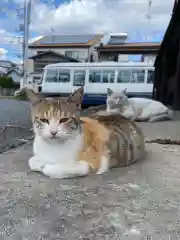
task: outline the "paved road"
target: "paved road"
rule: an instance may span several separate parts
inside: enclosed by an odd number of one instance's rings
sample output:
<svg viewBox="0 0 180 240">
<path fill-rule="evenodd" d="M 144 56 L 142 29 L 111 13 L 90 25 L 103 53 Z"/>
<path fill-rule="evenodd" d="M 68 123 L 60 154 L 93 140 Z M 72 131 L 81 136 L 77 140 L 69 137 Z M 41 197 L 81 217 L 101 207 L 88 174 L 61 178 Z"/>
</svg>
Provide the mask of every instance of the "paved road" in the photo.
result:
<svg viewBox="0 0 180 240">
<path fill-rule="evenodd" d="M 20 101 L 5 99 L 0 99 L 0 126 L 5 126 L 9 124 L 12 125 L 16 125 L 24 127 L 28 127 L 32 125 L 31 124 L 29 112 L 29 106 L 28 102 Z"/>
<path fill-rule="evenodd" d="M 0 235 L 0 240 L 17 240 L 21 239 L 34 240 L 38 239 L 47 240 L 67 239 L 70 240 L 89 240 L 99 240 L 103 239 L 112 240 L 125 240 L 144 239 L 151 236 L 154 239 L 180 239 L 179 228 L 179 208 L 180 164 L 179 160 L 180 156 L 180 148 L 175 146 L 165 146 L 154 144 L 149 144 L 149 157 L 146 161 L 140 162 L 129 167 L 114 170 L 102 176 L 91 177 L 63 180 L 55 180 L 45 177 L 40 174 L 31 172 L 28 167 L 27 161 L 32 153 L 32 146 L 26 145 L 21 148 L 12 151 L 1 155 L 0 170 L 0 213 L 1 211 L 0 224 L 1 228 Z M 11 100 L 0 100 L 0 125 L 3 126 L 10 124 L 27 127 L 31 125 L 29 113 L 28 103 Z M 158 123 L 144 123 L 140 124 L 144 131 L 147 138 L 152 139 L 158 137 L 180 139 L 180 122 L 160 122 Z"/>
</svg>

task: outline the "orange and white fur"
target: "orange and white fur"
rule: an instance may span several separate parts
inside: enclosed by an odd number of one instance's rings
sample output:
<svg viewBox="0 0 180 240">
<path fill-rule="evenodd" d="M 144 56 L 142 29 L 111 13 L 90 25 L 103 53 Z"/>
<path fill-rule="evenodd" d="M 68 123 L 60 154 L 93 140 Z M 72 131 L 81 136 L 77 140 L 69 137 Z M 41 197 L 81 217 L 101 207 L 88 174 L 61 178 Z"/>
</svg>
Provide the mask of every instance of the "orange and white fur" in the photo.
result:
<svg viewBox="0 0 180 240">
<path fill-rule="evenodd" d="M 115 92 L 108 88 L 107 91 L 107 99 L 106 104 L 108 113 L 109 112 L 118 112 L 131 119 L 135 121 L 147 121 L 151 122 L 167 120 L 171 120 L 173 119 L 173 115 L 171 110 L 170 110 L 164 105 L 160 102 L 150 99 L 137 97 L 129 98 L 126 94 L 126 89 L 118 92 Z"/>
<path fill-rule="evenodd" d="M 42 172 L 43 174 L 52 178 L 66 178 L 80 176 L 84 176 L 90 174 L 101 174 L 108 171 L 113 167 L 126 166 L 143 158 L 145 151 L 143 134 L 138 126 L 133 122 L 119 114 L 96 114 L 86 117 L 80 117 L 80 109 L 83 92 L 83 88 L 80 88 L 67 99 L 57 99 L 53 100 L 45 99 L 29 89 L 26 90 L 31 104 L 31 110 L 35 136 L 33 147 L 34 156 L 29 159 L 29 167 L 34 171 Z"/>
</svg>

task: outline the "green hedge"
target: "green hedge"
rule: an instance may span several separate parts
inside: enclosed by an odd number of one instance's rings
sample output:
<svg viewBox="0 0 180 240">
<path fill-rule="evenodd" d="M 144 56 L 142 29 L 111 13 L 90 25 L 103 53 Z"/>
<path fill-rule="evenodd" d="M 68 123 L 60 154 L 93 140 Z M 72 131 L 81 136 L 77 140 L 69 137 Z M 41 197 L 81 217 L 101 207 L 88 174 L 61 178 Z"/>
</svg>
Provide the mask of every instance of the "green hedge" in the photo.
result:
<svg viewBox="0 0 180 240">
<path fill-rule="evenodd" d="M 12 78 L 4 76 L 0 76 L 0 87 L 5 88 L 17 89 L 21 86 L 20 85 L 19 83 L 14 83 Z"/>
</svg>

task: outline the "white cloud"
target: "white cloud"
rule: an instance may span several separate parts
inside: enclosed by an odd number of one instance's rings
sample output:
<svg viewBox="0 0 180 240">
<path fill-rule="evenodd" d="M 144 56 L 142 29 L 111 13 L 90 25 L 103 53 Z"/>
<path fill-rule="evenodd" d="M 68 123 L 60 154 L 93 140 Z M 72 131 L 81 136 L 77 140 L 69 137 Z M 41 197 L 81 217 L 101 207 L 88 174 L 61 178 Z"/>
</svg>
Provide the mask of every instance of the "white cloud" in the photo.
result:
<svg viewBox="0 0 180 240">
<path fill-rule="evenodd" d="M 35 41 L 39 40 L 44 37 L 42 36 L 37 36 L 39 37 L 34 37 L 30 39 L 29 38 L 29 42 L 28 40 L 29 44 L 31 44 Z"/>
<path fill-rule="evenodd" d="M 8 51 L 6 49 L 2 48 L 0 48 L 0 60 L 2 60 L 3 58 L 3 60 L 7 58 L 7 55 Z"/>
<path fill-rule="evenodd" d="M 5 29 L 0 29 L 0 44 L 6 44 L 19 45 L 20 43 L 21 38 L 16 33 L 16 35 L 6 31 Z"/>
<path fill-rule="evenodd" d="M 39 35 L 52 34 L 51 28 L 55 30 L 53 31 L 58 34 L 72 34 L 95 33 L 104 33 L 127 32 L 130 39 L 143 40 L 143 36 L 149 32 L 154 37 L 159 32 L 163 33 L 166 29 L 170 19 L 173 7 L 174 0 L 152 0 L 151 15 L 151 20 L 149 24 L 147 20 L 148 0 L 72 0 L 60 5 L 55 9 L 49 4 L 44 4 L 38 0 L 33 0 L 32 13 L 32 18 L 31 31 L 35 32 Z M 0 47 L 4 50 L 4 44 L 9 46 L 11 48 L 20 49 L 20 38 L 18 37 L 19 33 L 16 34 L 12 33 L 18 31 L 19 20 L 16 18 L 9 18 L 0 19 L 2 22 L 0 26 Z M 11 0 L 20 4 L 25 0 Z M 51 0 L 46 0 L 46 2 L 54 2 Z M 35 40 L 33 37 L 30 42 Z M 1 29 L 2 26 L 6 29 Z"/>
<path fill-rule="evenodd" d="M 93 33 L 116 32 L 128 32 L 128 35 L 133 36 L 141 32 L 142 33 L 149 31 L 154 33 L 160 31 L 164 31 L 168 24 L 171 16 L 174 0 L 153 0 L 151 8 L 151 21 L 149 25 L 147 19 L 148 1 L 146 0 L 75 0 L 62 4 L 57 9 L 53 9 L 48 5 L 42 4 L 37 4 L 33 6 L 32 23 L 31 28 L 41 34 L 51 33 L 52 27 L 56 33 L 74 34 L 79 33 Z"/>
</svg>

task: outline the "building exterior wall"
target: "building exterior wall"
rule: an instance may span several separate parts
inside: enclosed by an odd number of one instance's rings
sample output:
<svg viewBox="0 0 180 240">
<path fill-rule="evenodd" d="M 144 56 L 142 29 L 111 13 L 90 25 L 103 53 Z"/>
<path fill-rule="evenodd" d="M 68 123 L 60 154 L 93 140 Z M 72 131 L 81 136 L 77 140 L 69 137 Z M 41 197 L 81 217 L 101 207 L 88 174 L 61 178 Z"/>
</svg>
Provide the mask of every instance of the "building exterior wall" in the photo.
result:
<svg viewBox="0 0 180 240">
<path fill-rule="evenodd" d="M 91 52 L 93 52 L 93 49 L 85 48 L 38 48 L 34 49 L 29 49 L 29 57 L 37 54 L 44 51 L 53 51 L 60 54 L 65 55 L 67 51 L 71 51 L 73 53 L 71 57 L 73 58 L 75 58 L 76 55 L 78 55 L 78 60 L 82 61 L 86 61 L 88 58 Z M 68 55 L 69 57 L 71 56 L 69 55 Z M 74 54 L 74 57 L 73 56 Z"/>
<path fill-rule="evenodd" d="M 146 54 L 148 55 L 143 55 L 142 59 L 143 59 L 144 62 L 153 63 L 154 63 L 155 59 L 156 59 L 156 55 L 154 54 Z"/>
<path fill-rule="evenodd" d="M 56 55 L 52 53 L 48 53 L 46 54 L 41 56 L 37 56 L 34 60 L 34 72 L 39 73 L 37 72 L 42 72 L 45 66 L 49 64 L 53 64 L 61 62 L 69 62 L 67 58 L 67 60 Z"/>
<path fill-rule="evenodd" d="M 102 52 L 104 53 L 100 53 L 99 56 L 99 60 L 100 62 L 107 61 L 114 61 L 115 57 L 117 60 L 117 61 L 121 62 L 128 61 L 128 55 L 126 54 L 122 54 L 107 52 Z"/>
</svg>

